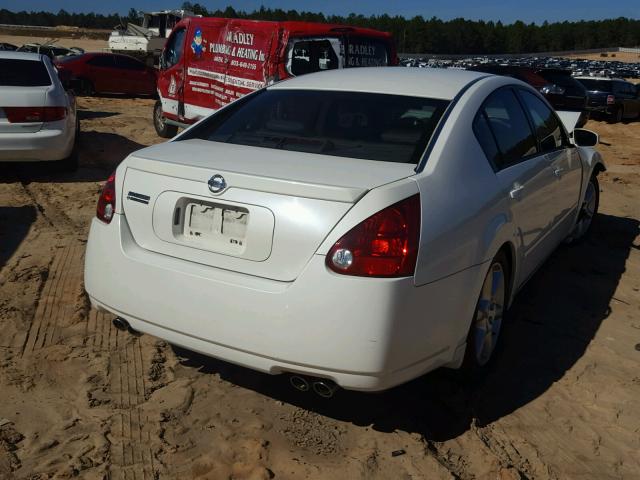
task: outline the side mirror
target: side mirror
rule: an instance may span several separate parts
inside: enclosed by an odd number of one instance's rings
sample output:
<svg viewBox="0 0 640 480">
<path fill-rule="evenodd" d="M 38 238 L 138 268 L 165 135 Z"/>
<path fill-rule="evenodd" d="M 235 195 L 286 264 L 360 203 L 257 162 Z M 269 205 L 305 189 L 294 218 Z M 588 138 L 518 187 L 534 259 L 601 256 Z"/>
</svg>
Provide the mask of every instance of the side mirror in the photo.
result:
<svg viewBox="0 0 640 480">
<path fill-rule="evenodd" d="M 165 70 L 166 68 L 166 62 L 165 55 L 165 51 L 162 51 L 162 52 L 159 58 L 159 64 L 160 70 Z"/>
<path fill-rule="evenodd" d="M 573 132 L 574 143 L 578 146 L 588 147 L 592 147 L 596 146 L 599 142 L 599 136 L 594 132 L 586 129 L 576 128 Z"/>
</svg>

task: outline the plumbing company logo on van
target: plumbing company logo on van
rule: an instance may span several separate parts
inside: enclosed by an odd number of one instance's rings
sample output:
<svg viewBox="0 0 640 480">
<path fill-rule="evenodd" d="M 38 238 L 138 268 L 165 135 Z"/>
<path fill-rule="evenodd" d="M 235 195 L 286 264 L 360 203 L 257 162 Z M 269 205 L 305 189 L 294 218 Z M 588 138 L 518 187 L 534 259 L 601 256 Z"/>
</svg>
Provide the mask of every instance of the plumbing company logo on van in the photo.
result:
<svg viewBox="0 0 640 480">
<path fill-rule="evenodd" d="M 202 35 L 202 31 L 199 27 L 195 31 L 194 37 L 191 46 L 193 52 L 196 59 L 200 59 L 204 50 L 204 44 L 206 41 Z"/>
</svg>

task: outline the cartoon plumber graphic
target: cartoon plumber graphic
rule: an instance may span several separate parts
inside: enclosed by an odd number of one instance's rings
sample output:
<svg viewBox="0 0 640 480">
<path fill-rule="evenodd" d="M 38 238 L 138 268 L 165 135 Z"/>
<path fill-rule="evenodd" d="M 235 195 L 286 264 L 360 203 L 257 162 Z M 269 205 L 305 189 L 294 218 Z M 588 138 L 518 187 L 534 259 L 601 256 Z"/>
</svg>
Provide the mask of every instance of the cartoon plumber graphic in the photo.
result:
<svg viewBox="0 0 640 480">
<path fill-rule="evenodd" d="M 205 41 L 202 36 L 202 32 L 200 28 L 196 28 L 194 36 L 191 46 L 192 51 L 197 59 L 201 58 L 202 54 L 204 50 L 204 45 Z"/>
</svg>

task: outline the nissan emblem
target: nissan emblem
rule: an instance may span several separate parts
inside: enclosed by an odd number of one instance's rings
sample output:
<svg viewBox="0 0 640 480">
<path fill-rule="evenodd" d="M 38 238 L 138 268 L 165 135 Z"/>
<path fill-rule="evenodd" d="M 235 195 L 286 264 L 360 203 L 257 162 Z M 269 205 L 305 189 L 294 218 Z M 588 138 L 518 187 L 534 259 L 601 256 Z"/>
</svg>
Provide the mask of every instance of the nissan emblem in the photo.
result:
<svg viewBox="0 0 640 480">
<path fill-rule="evenodd" d="M 216 174 L 210 178 L 208 182 L 208 186 L 209 190 L 213 193 L 219 193 L 223 191 L 227 186 L 227 184 L 223 176 Z"/>
</svg>

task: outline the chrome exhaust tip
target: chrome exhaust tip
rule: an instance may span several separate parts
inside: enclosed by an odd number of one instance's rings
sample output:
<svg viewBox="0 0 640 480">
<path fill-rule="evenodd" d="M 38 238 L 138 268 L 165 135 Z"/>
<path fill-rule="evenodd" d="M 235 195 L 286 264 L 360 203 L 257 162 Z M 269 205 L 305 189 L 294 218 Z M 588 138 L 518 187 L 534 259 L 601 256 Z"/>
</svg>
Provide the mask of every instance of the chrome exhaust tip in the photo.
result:
<svg viewBox="0 0 640 480">
<path fill-rule="evenodd" d="M 130 330 L 130 326 L 128 322 L 120 317 L 116 317 L 112 322 L 115 327 L 119 330 L 124 331 Z"/>
<path fill-rule="evenodd" d="M 139 337 L 143 335 L 143 332 L 138 331 L 134 329 L 129 325 L 127 330 L 132 336 Z"/>
<path fill-rule="evenodd" d="M 321 380 L 313 382 L 312 387 L 314 392 L 318 395 L 324 398 L 332 398 L 339 386 L 334 382 L 330 380 Z"/>
<path fill-rule="evenodd" d="M 310 390 L 310 386 L 308 381 L 303 377 L 296 375 L 291 375 L 289 379 L 291 386 L 297 390 L 302 392 L 306 392 Z"/>
</svg>

